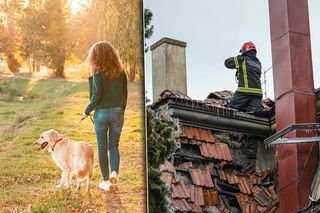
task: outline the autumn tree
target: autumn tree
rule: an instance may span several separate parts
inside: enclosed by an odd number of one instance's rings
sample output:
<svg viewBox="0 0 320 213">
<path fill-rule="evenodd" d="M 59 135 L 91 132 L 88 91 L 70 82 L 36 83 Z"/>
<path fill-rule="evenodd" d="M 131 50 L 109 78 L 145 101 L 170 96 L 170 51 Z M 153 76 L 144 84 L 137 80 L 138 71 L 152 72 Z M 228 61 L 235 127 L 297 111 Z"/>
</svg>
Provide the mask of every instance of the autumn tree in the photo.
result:
<svg viewBox="0 0 320 213">
<path fill-rule="evenodd" d="M 3 54 L 6 61 L 9 69 L 12 73 L 16 74 L 19 72 L 20 64 L 17 57 L 18 53 L 19 39 L 19 31 L 17 25 L 16 20 L 19 19 L 20 13 L 23 6 L 24 2 L 23 0 L 2 0 L 0 4 L 0 52 Z"/>
<path fill-rule="evenodd" d="M 143 79 L 143 55 L 144 51 L 143 38 L 143 23 L 142 0 L 131 1 L 129 0 L 111 0 L 107 1 L 101 0 L 99 2 L 103 10 L 100 14 L 101 15 L 99 27 L 99 40 L 106 40 L 112 43 L 118 51 L 124 64 L 129 77 L 130 81 Z"/>
<path fill-rule="evenodd" d="M 47 18 L 45 13 L 43 9 L 42 10 L 43 5 L 42 0 L 30 0 L 27 6 L 23 9 L 22 16 L 18 23 L 19 23 L 21 39 L 21 44 L 20 49 L 21 55 L 26 62 L 30 65 L 32 72 L 39 71 L 40 64 L 46 56 L 45 47 L 44 37 L 46 29 Z"/>
<path fill-rule="evenodd" d="M 71 16 L 67 22 L 68 31 L 67 32 L 67 57 L 75 57 L 80 60 L 83 61 L 87 56 L 88 51 L 91 46 L 97 41 L 98 37 L 98 31 L 99 19 L 100 17 L 99 12 L 101 5 L 98 4 L 98 2 L 93 0 L 94 1 L 88 1 L 88 4 L 82 6 L 82 10 Z"/>
<path fill-rule="evenodd" d="M 44 24 L 45 29 L 43 33 L 44 50 L 46 54 L 44 61 L 48 67 L 54 70 L 55 77 L 63 77 L 64 68 L 64 64 L 66 59 L 66 36 L 65 38 L 67 28 L 66 27 L 66 18 L 64 10 L 64 6 L 62 0 L 47 0 L 44 4 L 43 13 L 46 17 Z"/>
</svg>

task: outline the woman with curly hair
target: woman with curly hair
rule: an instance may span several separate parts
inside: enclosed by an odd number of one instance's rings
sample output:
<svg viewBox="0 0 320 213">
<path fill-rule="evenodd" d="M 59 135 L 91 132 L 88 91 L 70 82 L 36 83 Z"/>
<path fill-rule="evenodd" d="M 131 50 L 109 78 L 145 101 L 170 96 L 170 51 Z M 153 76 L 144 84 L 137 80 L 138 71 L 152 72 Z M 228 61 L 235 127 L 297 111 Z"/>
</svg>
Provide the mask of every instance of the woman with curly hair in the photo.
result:
<svg viewBox="0 0 320 213">
<path fill-rule="evenodd" d="M 100 188 L 106 191 L 112 191 L 117 190 L 117 186 L 120 160 L 119 145 L 119 140 L 124 120 L 124 112 L 127 102 L 127 77 L 119 56 L 116 50 L 109 42 L 102 41 L 95 44 L 90 48 L 88 58 L 89 64 L 93 75 L 89 78 L 90 96 L 90 101 L 85 110 L 83 115 L 83 119 L 89 116 L 90 112 L 95 110 L 94 117 L 94 124 L 98 148 L 98 157 L 103 180 L 99 185 Z M 111 173 L 109 177 L 109 168 L 108 149 L 110 156 L 110 167 Z"/>
</svg>

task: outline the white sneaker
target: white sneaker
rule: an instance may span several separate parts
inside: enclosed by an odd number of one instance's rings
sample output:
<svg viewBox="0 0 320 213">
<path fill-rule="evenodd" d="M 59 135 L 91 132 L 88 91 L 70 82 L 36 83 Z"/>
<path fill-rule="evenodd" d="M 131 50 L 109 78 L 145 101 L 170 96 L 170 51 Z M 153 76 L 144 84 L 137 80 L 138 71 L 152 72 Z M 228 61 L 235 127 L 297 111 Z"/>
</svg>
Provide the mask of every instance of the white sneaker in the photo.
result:
<svg viewBox="0 0 320 213">
<path fill-rule="evenodd" d="M 118 189 L 118 188 L 117 184 L 113 184 L 108 180 L 109 181 L 104 181 L 100 183 L 98 187 L 103 190 L 106 191 L 117 191 Z"/>
<path fill-rule="evenodd" d="M 111 183 L 112 184 L 116 185 L 118 181 L 118 175 L 116 171 L 113 171 L 110 176 L 109 179 L 109 180 Z"/>
<path fill-rule="evenodd" d="M 99 185 L 98 187 L 103 190 L 105 191 L 109 191 L 110 189 L 110 185 L 111 185 L 110 181 L 102 181 Z"/>
</svg>

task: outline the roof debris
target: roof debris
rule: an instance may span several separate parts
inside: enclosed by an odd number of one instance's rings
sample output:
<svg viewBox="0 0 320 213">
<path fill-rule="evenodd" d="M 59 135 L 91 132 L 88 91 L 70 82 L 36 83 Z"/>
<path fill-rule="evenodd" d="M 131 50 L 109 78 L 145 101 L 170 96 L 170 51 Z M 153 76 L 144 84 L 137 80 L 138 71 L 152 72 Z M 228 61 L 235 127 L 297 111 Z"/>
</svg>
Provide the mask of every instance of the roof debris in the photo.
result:
<svg viewBox="0 0 320 213">
<path fill-rule="evenodd" d="M 242 169 L 234 164 L 233 155 L 228 144 L 221 141 L 214 135 L 210 129 L 199 128 L 181 125 L 180 143 L 183 144 L 179 152 L 183 152 L 188 148 L 194 151 L 198 149 L 198 153 L 203 157 L 197 158 L 184 153 L 186 157 L 178 158 L 173 157 L 171 162 L 166 162 L 161 168 L 163 180 L 167 183 L 171 180 L 171 184 L 167 184 L 171 190 L 172 210 L 175 212 L 231 212 L 236 208 L 241 211 L 246 213 L 261 212 L 275 212 L 278 208 L 278 198 L 273 186 L 268 178 L 269 172 L 255 172 L 255 165 L 251 165 L 246 168 Z"/>
</svg>

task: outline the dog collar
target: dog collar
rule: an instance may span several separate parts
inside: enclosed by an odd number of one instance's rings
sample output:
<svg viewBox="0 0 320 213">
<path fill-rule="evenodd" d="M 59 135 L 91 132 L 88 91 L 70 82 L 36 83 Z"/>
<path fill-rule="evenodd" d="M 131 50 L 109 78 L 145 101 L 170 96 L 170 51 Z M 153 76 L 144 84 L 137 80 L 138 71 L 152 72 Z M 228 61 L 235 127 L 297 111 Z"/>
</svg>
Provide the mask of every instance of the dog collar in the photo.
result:
<svg viewBox="0 0 320 213">
<path fill-rule="evenodd" d="M 54 144 L 51 149 L 53 153 L 55 147 L 57 143 L 63 140 L 65 138 L 62 138 L 60 139 L 54 143 Z"/>
</svg>

